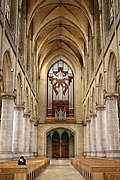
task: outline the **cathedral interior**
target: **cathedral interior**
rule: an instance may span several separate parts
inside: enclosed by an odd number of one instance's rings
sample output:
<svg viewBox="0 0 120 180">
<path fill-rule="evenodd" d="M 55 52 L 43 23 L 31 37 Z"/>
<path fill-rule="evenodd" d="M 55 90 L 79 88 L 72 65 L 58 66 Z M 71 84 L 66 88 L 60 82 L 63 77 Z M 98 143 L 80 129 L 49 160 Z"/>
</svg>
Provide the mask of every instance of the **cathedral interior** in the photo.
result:
<svg viewBox="0 0 120 180">
<path fill-rule="evenodd" d="M 0 161 L 14 159 L 23 155 L 26 157 L 36 156 L 51 158 L 70 158 L 79 156 L 104 158 L 109 159 L 120 159 L 120 0 L 0 0 Z"/>
</svg>

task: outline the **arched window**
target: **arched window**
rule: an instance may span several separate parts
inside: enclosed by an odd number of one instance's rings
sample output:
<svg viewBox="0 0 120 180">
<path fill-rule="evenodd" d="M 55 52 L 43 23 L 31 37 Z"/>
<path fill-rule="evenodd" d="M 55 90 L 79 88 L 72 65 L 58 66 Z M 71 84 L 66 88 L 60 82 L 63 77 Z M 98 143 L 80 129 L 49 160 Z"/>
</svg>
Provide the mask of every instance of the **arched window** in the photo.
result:
<svg viewBox="0 0 120 180">
<path fill-rule="evenodd" d="M 4 92 L 12 92 L 12 87 L 13 89 L 12 85 L 12 81 L 11 66 L 10 55 L 8 51 L 6 51 L 3 57 L 3 73 L 4 87 Z"/>
<path fill-rule="evenodd" d="M 73 115 L 73 73 L 71 69 L 67 64 L 60 60 L 61 61 L 59 61 L 51 67 L 48 73 L 48 107 L 47 109 L 48 115 L 52 115 L 53 116 L 57 119 L 61 120 L 65 120 L 67 116 L 72 115 Z"/>
</svg>

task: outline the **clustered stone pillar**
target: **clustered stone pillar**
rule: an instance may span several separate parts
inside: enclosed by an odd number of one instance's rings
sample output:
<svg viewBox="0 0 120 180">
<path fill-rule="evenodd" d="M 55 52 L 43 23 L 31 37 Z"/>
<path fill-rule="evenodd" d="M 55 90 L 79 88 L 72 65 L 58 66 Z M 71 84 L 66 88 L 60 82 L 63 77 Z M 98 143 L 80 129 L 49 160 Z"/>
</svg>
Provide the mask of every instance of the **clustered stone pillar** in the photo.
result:
<svg viewBox="0 0 120 180">
<path fill-rule="evenodd" d="M 22 141 L 23 137 L 22 134 L 23 128 L 22 130 L 23 126 L 23 118 L 24 106 L 22 105 L 17 105 L 16 107 L 15 105 L 14 111 L 14 115 L 13 130 L 13 149 L 14 157 L 20 157 L 18 156 L 22 155 L 23 151 L 23 145 Z"/>
<path fill-rule="evenodd" d="M 96 132 L 97 134 L 95 126 L 96 118 L 96 113 L 91 113 L 90 117 L 91 117 L 90 129 L 90 133 L 91 145 L 91 156 L 96 156 Z"/>
<path fill-rule="evenodd" d="M 2 98 L 2 102 L 1 117 L 1 128 L 0 145 L 0 159 L 9 159 L 13 158 L 12 147 L 12 140 L 13 128 L 13 124 L 14 108 L 14 103 L 15 95 L 12 93 L 5 93 L 1 94 Z"/>
<path fill-rule="evenodd" d="M 30 119 L 30 143 L 29 141 L 30 147 L 30 156 L 33 156 L 34 148 L 33 150 L 34 144 L 34 119 Z"/>
<path fill-rule="evenodd" d="M 118 101 L 117 103 L 118 98 L 118 94 L 116 93 L 108 93 L 105 95 L 106 101 L 106 112 L 107 128 L 107 157 L 110 158 L 117 158 L 120 156 L 120 152 L 119 148 L 120 150 L 119 139 L 119 130 L 118 113 Z"/>
<path fill-rule="evenodd" d="M 97 109 L 97 121 L 96 132 L 97 132 L 96 134 L 97 138 L 96 136 L 97 140 L 96 142 L 97 148 L 97 156 L 100 157 L 106 157 L 107 143 L 107 131 L 106 116 L 106 110 L 104 105 L 98 105 L 96 109 Z"/>
<path fill-rule="evenodd" d="M 89 119 L 86 120 L 87 124 L 87 151 L 86 155 L 89 156 L 91 156 L 91 145 L 90 132 L 90 126 L 91 120 Z"/>
<path fill-rule="evenodd" d="M 23 122 L 23 142 L 24 150 L 23 151 L 25 156 L 29 156 L 29 152 L 30 148 L 29 143 L 30 145 L 30 114 L 28 113 L 24 113 Z"/>
<path fill-rule="evenodd" d="M 37 156 L 38 154 L 37 145 L 37 141 L 38 127 L 38 123 L 35 123 L 34 126 L 34 156 Z"/>
<path fill-rule="evenodd" d="M 84 156 L 88 155 L 87 154 L 87 124 L 86 121 L 83 125 L 84 131 Z"/>
</svg>

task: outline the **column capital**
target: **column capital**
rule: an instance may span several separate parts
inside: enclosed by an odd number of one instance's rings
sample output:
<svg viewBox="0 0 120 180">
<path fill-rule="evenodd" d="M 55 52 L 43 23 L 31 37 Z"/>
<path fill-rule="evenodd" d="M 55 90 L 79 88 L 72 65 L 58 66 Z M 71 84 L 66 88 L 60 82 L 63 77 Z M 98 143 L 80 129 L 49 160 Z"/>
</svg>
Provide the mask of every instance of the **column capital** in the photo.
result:
<svg viewBox="0 0 120 180">
<path fill-rule="evenodd" d="M 17 96 L 13 93 L 1 93 L 2 100 L 3 99 L 15 99 L 16 97 Z"/>
<path fill-rule="evenodd" d="M 34 118 L 30 118 L 30 122 L 33 123 L 35 122 L 35 119 Z"/>
<path fill-rule="evenodd" d="M 97 114 L 95 113 L 90 113 L 90 117 L 93 118 L 97 117 Z"/>
<path fill-rule="evenodd" d="M 30 113 L 29 112 L 25 112 L 24 115 L 25 118 L 30 118 Z"/>
<path fill-rule="evenodd" d="M 24 105 L 20 104 L 18 105 L 16 105 L 15 104 L 14 109 L 19 110 L 24 110 L 25 109 Z"/>
<path fill-rule="evenodd" d="M 116 93 L 106 93 L 104 96 L 105 99 L 108 100 L 118 99 L 118 95 L 120 94 Z"/>
<path fill-rule="evenodd" d="M 86 118 L 86 122 L 89 123 L 91 122 L 91 119 L 90 118 Z"/>
<path fill-rule="evenodd" d="M 106 109 L 106 106 L 104 105 L 97 105 L 96 108 L 97 111 L 102 111 Z"/>
</svg>

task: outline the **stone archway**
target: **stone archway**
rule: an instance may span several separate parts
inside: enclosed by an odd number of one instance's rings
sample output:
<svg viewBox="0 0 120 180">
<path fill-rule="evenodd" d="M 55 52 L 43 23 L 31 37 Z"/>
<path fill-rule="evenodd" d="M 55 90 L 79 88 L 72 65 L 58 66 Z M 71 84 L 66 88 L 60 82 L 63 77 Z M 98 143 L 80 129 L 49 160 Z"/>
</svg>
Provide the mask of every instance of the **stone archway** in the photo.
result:
<svg viewBox="0 0 120 180">
<path fill-rule="evenodd" d="M 47 153 L 47 157 L 52 158 L 66 158 L 73 157 L 74 155 L 74 134 L 69 130 L 63 128 L 59 128 L 54 130 L 53 130 L 48 133 L 47 136 L 47 147 L 46 151 Z"/>
</svg>

